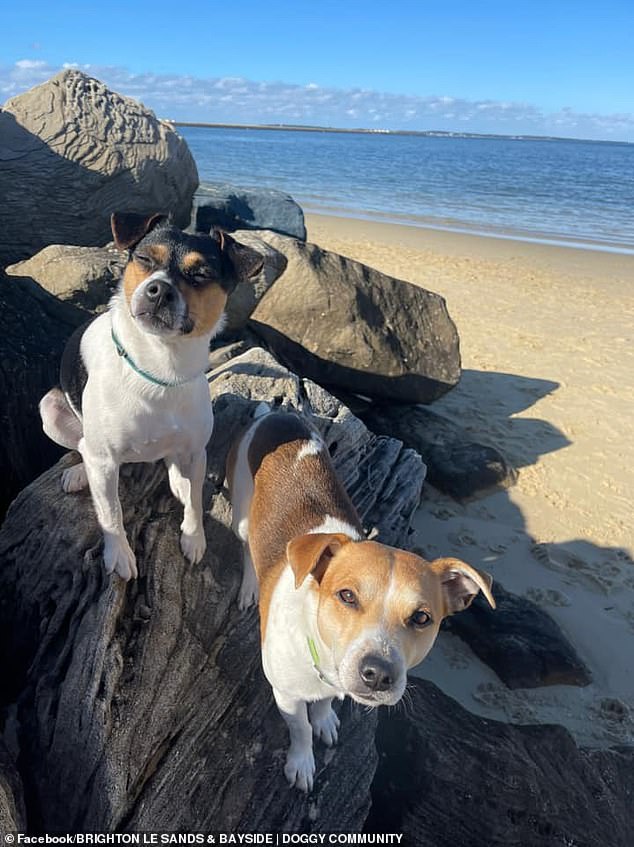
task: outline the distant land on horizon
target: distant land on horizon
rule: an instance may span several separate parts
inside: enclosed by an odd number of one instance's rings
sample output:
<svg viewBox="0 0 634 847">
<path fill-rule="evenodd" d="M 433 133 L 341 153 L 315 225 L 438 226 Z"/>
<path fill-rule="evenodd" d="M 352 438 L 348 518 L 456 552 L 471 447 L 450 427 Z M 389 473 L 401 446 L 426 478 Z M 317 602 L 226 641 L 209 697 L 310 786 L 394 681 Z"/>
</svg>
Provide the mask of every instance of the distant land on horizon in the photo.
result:
<svg viewBox="0 0 634 847">
<path fill-rule="evenodd" d="M 383 135 L 472 138 L 479 139 L 502 139 L 532 141 L 567 142 L 579 142 L 595 144 L 610 144 L 632 146 L 634 142 L 604 139 L 588 139 L 572 137 L 519 134 L 483 133 L 456 131 L 430 130 L 399 130 L 372 128 L 343 128 L 313 125 L 291 124 L 244 124 L 223 122 L 219 123 L 174 120 L 167 118 L 161 118 L 165 122 L 177 126 L 209 128 L 312 132 Z"/>
</svg>

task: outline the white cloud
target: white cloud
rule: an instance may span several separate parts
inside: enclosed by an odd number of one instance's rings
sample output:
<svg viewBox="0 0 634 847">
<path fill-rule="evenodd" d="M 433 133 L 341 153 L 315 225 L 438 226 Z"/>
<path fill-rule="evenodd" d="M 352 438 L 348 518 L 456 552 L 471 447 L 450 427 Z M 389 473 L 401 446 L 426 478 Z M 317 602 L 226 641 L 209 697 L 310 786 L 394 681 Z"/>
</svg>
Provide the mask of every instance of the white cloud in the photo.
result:
<svg viewBox="0 0 634 847">
<path fill-rule="evenodd" d="M 15 63 L 15 67 L 20 70 L 29 70 L 47 67 L 47 63 L 42 60 L 36 60 L 22 59 L 24 60 L 19 60 Z"/>
<path fill-rule="evenodd" d="M 314 82 L 303 85 L 266 81 L 254 81 L 239 77 L 204 79 L 187 75 L 140 73 L 132 73 L 122 67 L 83 65 L 70 61 L 60 67 L 52 66 L 42 60 L 22 59 L 10 67 L 0 65 L 0 94 L 8 98 L 42 82 L 63 68 L 78 68 L 101 80 L 116 91 L 140 100 L 163 118 L 209 122 L 262 123 L 292 122 L 344 127 L 374 125 L 380 120 L 380 128 L 426 130 L 455 130 L 505 134 L 567 135 L 575 137 L 634 141 L 634 113 L 600 114 L 576 112 L 565 106 L 551 114 L 531 104 L 490 99 L 475 101 L 447 95 L 414 96 L 390 94 L 362 89 L 349 90 L 323 87 Z"/>
</svg>

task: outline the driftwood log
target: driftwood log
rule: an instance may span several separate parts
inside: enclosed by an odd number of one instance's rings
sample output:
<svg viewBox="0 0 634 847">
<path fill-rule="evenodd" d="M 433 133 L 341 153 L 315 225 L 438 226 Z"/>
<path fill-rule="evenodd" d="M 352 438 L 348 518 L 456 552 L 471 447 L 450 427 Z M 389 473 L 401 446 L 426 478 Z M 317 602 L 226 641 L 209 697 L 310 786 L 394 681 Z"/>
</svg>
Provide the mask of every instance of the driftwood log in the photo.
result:
<svg viewBox="0 0 634 847">
<path fill-rule="evenodd" d="M 343 703 L 340 745 L 331 753 L 318 745 L 316 790 L 308 797 L 287 787 L 282 770 L 287 735 L 261 670 L 257 613 L 239 614 L 235 604 L 240 577 L 241 550 L 230 529 L 230 508 L 224 487 L 224 461 L 229 445 L 261 399 L 301 409 L 321 431 L 368 529 L 375 526 L 386 543 L 403 543 L 421 488 L 425 468 L 417 454 L 392 439 L 374 436 L 344 406 L 319 387 L 288 372 L 261 350 L 252 350 L 218 367 L 209 377 L 216 419 L 210 450 L 206 488 L 208 553 L 198 567 L 185 562 L 178 547 L 180 508 L 170 494 L 162 464 L 124 467 L 120 488 L 126 528 L 139 562 L 139 580 L 126 584 L 103 572 L 100 539 L 88 492 L 65 496 L 60 489 L 60 469 L 76 459 L 69 454 L 21 493 L 10 508 L 0 536 L 0 648 L 8 702 L 17 701 L 18 737 L 29 829 L 49 832 L 163 830 L 353 831 L 361 828 L 367 815 L 377 756 L 374 747 L 375 715 Z"/>
</svg>

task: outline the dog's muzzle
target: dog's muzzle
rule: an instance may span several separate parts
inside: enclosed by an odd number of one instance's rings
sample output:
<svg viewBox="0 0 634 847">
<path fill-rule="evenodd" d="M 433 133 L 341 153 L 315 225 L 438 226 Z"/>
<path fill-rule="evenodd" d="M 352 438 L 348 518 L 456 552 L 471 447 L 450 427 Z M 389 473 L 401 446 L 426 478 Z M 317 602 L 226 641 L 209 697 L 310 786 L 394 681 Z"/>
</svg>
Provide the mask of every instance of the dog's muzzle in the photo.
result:
<svg viewBox="0 0 634 847">
<path fill-rule="evenodd" d="M 381 657 L 376 655 L 367 655 L 362 660 L 359 667 L 359 675 L 362 682 L 369 692 L 382 692 L 390 690 L 394 683 L 396 676 L 396 671 L 392 664 Z"/>
<path fill-rule="evenodd" d="M 371 650 L 360 655 L 353 664 L 348 664 L 342 675 L 342 681 L 347 692 L 353 699 L 365 705 L 373 706 L 386 705 L 395 705 L 402 697 L 405 687 L 405 676 L 403 663 L 395 657 L 387 657 Z"/>
<path fill-rule="evenodd" d="M 143 327 L 147 331 L 153 334 L 160 334 L 173 331 L 182 332 L 184 323 L 186 319 L 186 307 L 183 297 L 175 285 L 163 276 L 153 275 L 135 292 L 132 303 L 132 315 Z"/>
<path fill-rule="evenodd" d="M 175 303 L 178 296 L 178 292 L 172 284 L 165 280 L 157 278 L 149 281 L 145 287 L 144 296 L 147 301 L 154 306 L 155 310 L 157 311 L 165 307 L 170 308 L 171 305 Z"/>
</svg>

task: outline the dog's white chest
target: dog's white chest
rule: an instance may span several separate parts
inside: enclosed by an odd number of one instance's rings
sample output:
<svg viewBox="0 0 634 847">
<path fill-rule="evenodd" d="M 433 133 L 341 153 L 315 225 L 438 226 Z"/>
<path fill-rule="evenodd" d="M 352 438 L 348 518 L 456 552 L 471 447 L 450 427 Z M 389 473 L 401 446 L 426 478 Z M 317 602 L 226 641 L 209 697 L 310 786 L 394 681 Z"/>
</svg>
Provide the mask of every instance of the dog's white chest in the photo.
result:
<svg viewBox="0 0 634 847">
<path fill-rule="evenodd" d="M 123 445 L 125 457 L 123 461 L 134 461 L 151 462 L 172 454 L 191 450 L 193 438 L 186 421 L 171 415 L 171 419 L 161 421 L 159 426 L 156 420 L 143 419 L 139 421 L 139 425 L 130 433 L 128 446 Z"/>
<path fill-rule="evenodd" d="M 195 453 L 206 446 L 211 434 L 213 423 L 212 409 L 208 394 L 199 397 L 197 391 L 189 391 L 179 396 L 179 401 L 159 404 L 131 403 L 130 416 L 122 425 L 119 437 L 119 450 L 122 462 L 152 462 L 169 456 Z"/>
</svg>

